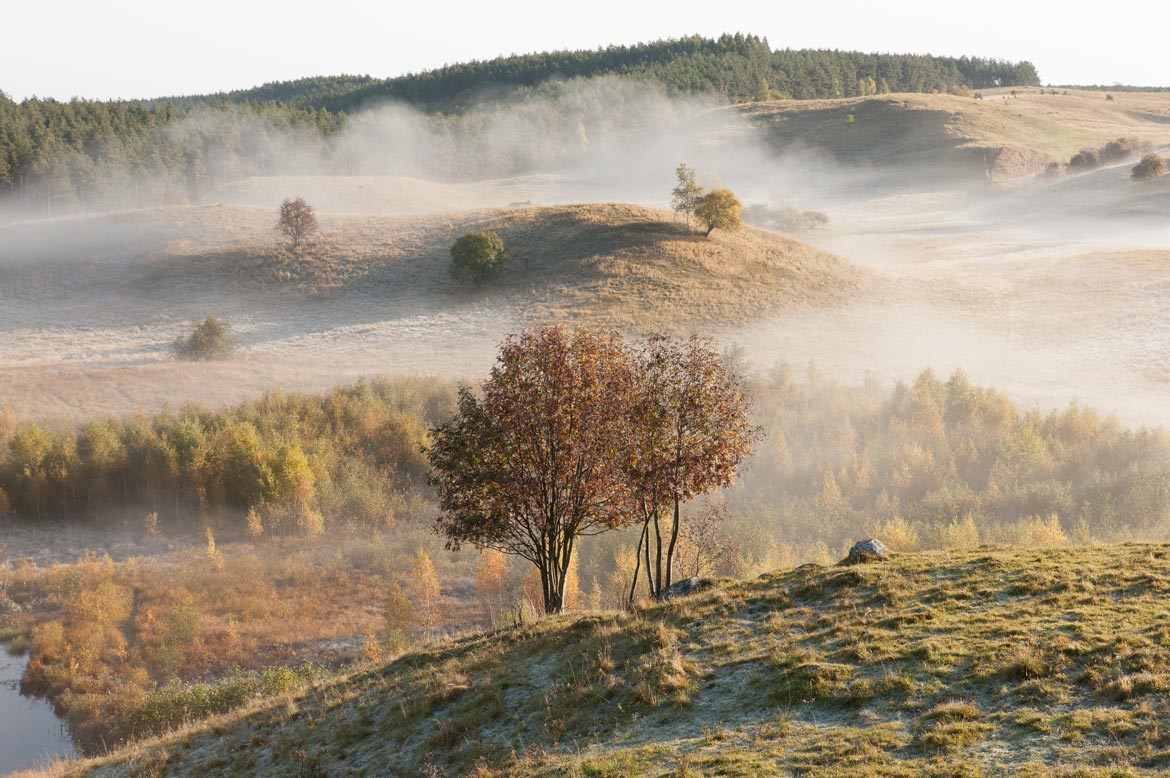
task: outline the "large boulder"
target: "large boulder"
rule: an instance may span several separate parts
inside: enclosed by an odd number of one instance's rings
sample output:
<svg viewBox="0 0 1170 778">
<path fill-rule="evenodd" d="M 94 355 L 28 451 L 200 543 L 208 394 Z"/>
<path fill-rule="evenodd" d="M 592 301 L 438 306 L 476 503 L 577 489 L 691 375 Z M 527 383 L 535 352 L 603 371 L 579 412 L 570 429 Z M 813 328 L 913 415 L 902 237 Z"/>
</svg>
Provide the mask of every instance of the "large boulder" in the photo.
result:
<svg viewBox="0 0 1170 778">
<path fill-rule="evenodd" d="M 709 586 L 711 582 L 708 578 L 692 577 L 677 582 L 660 592 L 657 598 L 659 602 L 666 602 L 676 598 L 693 594 Z"/>
<path fill-rule="evenodd" d="M 889 550 L 883 542 L 877 539 L 872 538 L 857 542 L 852 547 L 842 564 L 851 565 L 877 561 L 885 561 L 889 555 Z"/>
</svg>

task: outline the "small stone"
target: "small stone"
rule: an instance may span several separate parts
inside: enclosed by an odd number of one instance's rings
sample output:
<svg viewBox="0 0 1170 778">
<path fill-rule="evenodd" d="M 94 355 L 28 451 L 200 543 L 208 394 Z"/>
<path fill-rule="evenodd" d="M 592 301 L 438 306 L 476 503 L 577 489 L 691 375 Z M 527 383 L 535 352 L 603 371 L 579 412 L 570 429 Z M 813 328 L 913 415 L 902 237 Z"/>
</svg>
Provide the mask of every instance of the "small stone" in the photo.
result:
<svg viewBox="0 0 1170 778">
<path fill-rule="evenodd" d="M 689 595 L 697 592 L 711 584 L 709 579 L 697 577 L 693 577 L 676 582 L 668 587 L 659 594 L 657 598 L 659 602 L 666 602 L 676 598 Z"/>
<path fill-rule="evenodd" d="M 889 550 L 883 542 L 877 539 L 865 539 L 854 544 L 843 564 L 858 564 L 876 561 L 885 561 L 889 555 Z"/>
</svg>

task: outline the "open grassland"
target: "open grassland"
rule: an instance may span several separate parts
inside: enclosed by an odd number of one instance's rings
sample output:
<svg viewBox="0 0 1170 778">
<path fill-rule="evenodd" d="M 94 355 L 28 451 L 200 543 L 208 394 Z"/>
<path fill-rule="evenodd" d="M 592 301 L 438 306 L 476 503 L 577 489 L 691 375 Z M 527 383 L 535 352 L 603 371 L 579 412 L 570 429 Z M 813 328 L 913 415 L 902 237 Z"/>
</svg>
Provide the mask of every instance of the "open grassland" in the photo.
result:
<svg viewBox="0 0 1170 778">
<path fill-rule="evenodd" d="M 813 148 L 843 162 L 898 166 L 931 165 L 936 174 L 962 172 L 997 179 L 1010 179 L 1038 172 L 1052 162 L 1066 162 L 1082 148 L 1097 148 L 1118 137 L 1133 137 L 1159 146 L 1170 143 L 1170 94 L 1149 92 L 1119 92 L 1108 101 L 1105 92 L 1021 88 L 982 90 L 983 99 L 950 95 L 900 94 L 830 100 L 757 103 L 734 108 L 764 130 L 773 144 L 782 149 Z"/>
<path fill-rule="evenodd" d="M 1170 635 L 1162 617 L 1170 580 L 1170 551 L 1165 546 L 1128 545 L 1037 551 L 978 550 L 897 555 L 890 562 L 854 567 L 806 567 L 715 587 L 687 600 L 637 610 L 553 618 L 534 625 L 457 640 L 325 682 L 100 759 L 53 768 L 55 775 L 545 775 L 762 775 L 902 776 L 945 775 L 1115 776 L 1160 774 L 1170 759 L 1167 713 L 1159 701 L 1170 687 Z"/>
<path fill-rule="evenodd" d="M 469 211 L 411 216 L 321 215 L 321 233 L 298 253 L 289 252 L 274 233 L 275 211 L 242 205 L 157 209 L 11 226 L 0 231 L 0 283 L 9 297 L 0 309 L 0 403 L 20 417 L 70 419 L 192 402 L 231 401 L 278 384 L 289 389 L 320 390 L 367 373 L 417 373 L 471 376 L 483 369 L 496 342 L 530 323 L 557 320 L 639 329 L 691 330 L 735 325 L 788 310 L 836 306 L 867 286 L 871 276 L 839 258 L 782 235 L 755 230 L 704 237 L 671 214 L 637 206 L 596 204 Z M 483 289 L 457 284 L 448 274 L 449 248 L 457 237 L 471 230 L 498 231 L 512 254 L 500 279 Z M 210 313 L 228 322 L 244 344 L 244 359 L 195 365 L 174 362 L 170 344 Z"/>
</svg>

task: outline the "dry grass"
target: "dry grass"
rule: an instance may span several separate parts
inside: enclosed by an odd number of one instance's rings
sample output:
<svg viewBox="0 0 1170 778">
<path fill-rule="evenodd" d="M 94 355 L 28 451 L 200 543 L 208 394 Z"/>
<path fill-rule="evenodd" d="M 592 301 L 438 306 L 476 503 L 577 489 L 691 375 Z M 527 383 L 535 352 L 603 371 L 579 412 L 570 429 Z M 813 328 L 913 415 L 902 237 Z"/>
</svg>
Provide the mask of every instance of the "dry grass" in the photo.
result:
<svg viewBox="0 0 1170 778">
<path fill-rule="evenodd" d="M 275 210 L 238 206 L 155 209 L 10 226 L 0 233 L 0 274 L 12 301 L 0 310 L 0 330 L 6 337 L 0 384 L 0 406 L 10 406 L 19 417 L 79 417 L 96 413 L 122 413 L 191 401 L 213 403 L 232 400 L 278 383 L 287 388 L 322 389 L 365 373 L 442 373 L 470 376 L 488 367 L 497 341 L 531 322 L 558 319 L 626 327 L 687 330 L 740 323 L 778 311 L 827 306 L 851 297 L 868 276 L 843 260 L 779 235 L 752 230 L 703 238 L 666 212 L 622 204 L 468 211 L 414 216 L 321 215 L 321 233 L 297 255 L 282 247 L 274 229 Z M 473 229 L 499 231 L 514 256 L 498 282 L 480 291 L 457 284 L 448 274 L 449 247 L 458 236 Z M 245 344 L 237 362 L 176 366 L 169 345 L 209 314 L 225 320 Z"/>
<path fill-rule="evenodd" d="M 1134 137 L 1160 145 L 1170 142 L 1170 95 L 1163 93 L 1119 92 L 1108 102 L 1104 93 L 1070 90 L 1053 95 L 1049 89 L 1018 87 L 982 91 L 984 99 L 946 95 L 902 94 L 833 100 L 795 101 L 754 104 L 735 108 L 768 131 L 773 142 L 782 147 L 810 145 L 846 162 L 890 165 L 932 164 L 935 173 L 960 172 L 996 179 L 1008 179 L 1039 172 L 1051 161 L 1065 162 L 1081 148 L 1096 148 L 1119 137 Z M 852 114 L 855 122 L 846 124 L 845 116 Z"/>
<path fill-rule="evenodd" d="M 151 269 L 139 281 L 162 289 L 193 282 L 209 285 L 245 282 L 265 288 L 292 288 L 312 294 L 373 294 L 417 306 L 458 306 L 486 298 L 526 322 L 565 318 L 635 329 L 649 327 L 685 329 L 698 325 L 725 325 L 750 321 L 786 308 L 826 305 L 848 298 L 864 281 L 865 275 L 844 261 L 783 236 L 752 228 L 739 233 L 716 232 L 709 239 L 671 214 L 638 206 L 613 203 L 471 211 L 404 217 L 322 216 L 322 235 L 297 255 L 254 235 L 223 245 L 202 245 L 197 239 L 170 245 L 151 260 Z M 499 233 L 513 257 L 500 278 L 481 291 L 469 289 L 448 276 L 449 248 L 456 238 L 473 230 Z"/>
<path fill-rule="evenodd" d="M 1170 663 L 1170 643 L 1162 617 L 1170 572 L 1167 546 L 1126 546 L 1050 551 L 977 550 L 896 556 L 890 563 L 848 568 L 802 569 L 724 585 L 689 599 L 628 614 L 599 614 L 551 619 L 526 628 L 460 640 L 332 681 L 291 699 L 264 703 L 101 760 L 59 767 L 55 775 L 126 775 L 153 764 L 156 775 L 295 774 L 308 763 L 323 774 L 420 774 L 519 776 L 570 775 L 758 775 L 905 776 L 973 774 L 1052 776 L 1156 775 L 1170 762 L 1170 717 L 1158 701 Z"/>
</svg>

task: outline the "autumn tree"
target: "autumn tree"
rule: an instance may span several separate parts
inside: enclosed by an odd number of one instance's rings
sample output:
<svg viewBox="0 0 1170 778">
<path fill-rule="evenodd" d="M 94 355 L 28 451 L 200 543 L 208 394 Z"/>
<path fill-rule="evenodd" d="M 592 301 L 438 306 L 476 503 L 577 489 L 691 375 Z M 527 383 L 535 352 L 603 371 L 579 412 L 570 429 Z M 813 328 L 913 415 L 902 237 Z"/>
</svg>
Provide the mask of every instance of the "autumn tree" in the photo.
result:
<svg viewBox="0 0 1170 778">
<path fill-rule="evenodd" d="M 638 563 L 630 594 L 631 601 L 642 564 L 651 596 L 656 596 L 673 583 L 673 568 L 681 524 L 680 505 L 699 495 L 733 482 L 737 469 L 760 436 L 760 430 L 749 422 L 747 403 L 735 372 L 725 364 L 710 342 L 696 336 L 683 341 L 653 335 L 640 344 L 633 359 L 638 379 L 630 405 L 629 450 L 625 465 L 642 530 L 638 546 Z"/>
<path fill-rule="evenodd" d="M 383 616 L 386 630 L 385 645 L 392 652 L 398 651 L 407 644 L 409 633 L 414 629 L 414 609 L 410 600 L 397 581 L 392 581 L 388 589 L 386 598 L 383 604 Z"/>
<path fill-rule="evenodd" d="M 509 255 L 503 241 L 496 233 L 486 232 L 473 232 L 461 236 L 452 246 L 450 250 L 451 259 L 450 272 L 455 279 L 464 282 L 473 282 L 477 287 L 497 274 Z"/>
<path fill-rule="evenodd" d="M 286 199 L 281 203 L 278 224 L 278 228 L 291 242 L 293 250 L 297 249 L 306 238 L 318 231 L 318 224 L 314 207 L 310 205 L 301 197 L 293 199 Z"/>
<path fill-rule="evenodd" d="M 509 573 L 505 555 L 493 549 L 487 549 L 481 553 L 479 564 L 476 570 L 476 598 L 489 624 L 494 625 L 511 604 L 508 593 Z"/>
<path fill-rule="evenodd" d="M 441 510 L 435 529 L 446 538 L 448 548 L 457 549 L 464 543 L 517 555 L 531 562 L 539 571 L 544 609 L 548 614 L 562 612 L 573 551 L 578 538 L 620 527 L 632 518 L 629 484 L 622 469 L 626 408 L 635 377 L 619 334 L 553 326 L 507 338 L 488 379 L 482 386 L 482 398 L 466 387 L 460 390 L 456 416 L 433 430 L 428 454 Z"/>
<path fill-rule="evenodd" d="M 413 602 L 414 623 L 420 628 L 432 634 L 441 627 L 441 613 L 440 609 L 441 589 L 437 574 L 429 555 L 420 547 L 416 554 L 416 561 L 410 572 L 409 587 Z"/>
<path fill-rule="evenodd" d="M 743 206 L 736 196 L 728 189 L 717 189 L 699 198 L 695 205 L 694 210 L 695 215 L 706 227 L 705 235 L 709 236 L 716 228 L 734 232 L 743 228 L 740 216 Z"/>
<path fill-rule="evenodd" d="M 672 198 L 671 205 L 674 212 L 684 214 L 689 228 L 690 224 L 690 217 L 695 211 L 696 205 L 703 193 L 703 188 L 696 183 L 695 170 L 684 163 L 680 163 L 676 170 L 677 184 L 672 191 Z"/>
</svg>

